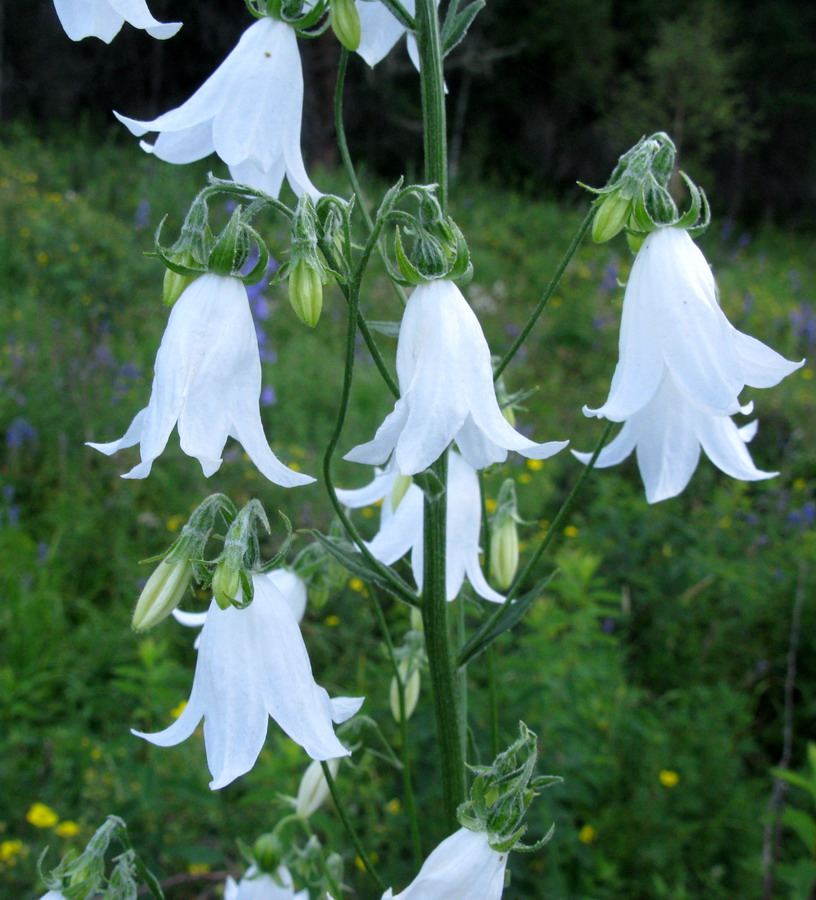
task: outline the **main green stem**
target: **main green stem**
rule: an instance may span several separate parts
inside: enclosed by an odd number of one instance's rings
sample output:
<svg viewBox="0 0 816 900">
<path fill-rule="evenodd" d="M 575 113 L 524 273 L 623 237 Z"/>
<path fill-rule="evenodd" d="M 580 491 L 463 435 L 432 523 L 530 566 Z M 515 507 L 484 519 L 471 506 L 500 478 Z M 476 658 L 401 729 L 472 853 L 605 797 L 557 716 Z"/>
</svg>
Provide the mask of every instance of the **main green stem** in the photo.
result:
<svg viewBox="0 0 816 900">
<path fill-rule="evenodd" d="M 448 832 L 458 828 L 456 810 L 465 799 L 466 790 L 464 725 L 451 645 L 446 594 L 446 521 L 447 453 L 432 465 L 424 502 L 424 542 L 422 611 L 442 774 L 444 813 Z M 419 47 L 425 171 L 426 181 L 438 184 L 437 195 L 444 211 L 447 205 L 447 136 L 441 39 L 437 9 L 434 0 L 416 0 L 417 43 Z"/>
</svg>

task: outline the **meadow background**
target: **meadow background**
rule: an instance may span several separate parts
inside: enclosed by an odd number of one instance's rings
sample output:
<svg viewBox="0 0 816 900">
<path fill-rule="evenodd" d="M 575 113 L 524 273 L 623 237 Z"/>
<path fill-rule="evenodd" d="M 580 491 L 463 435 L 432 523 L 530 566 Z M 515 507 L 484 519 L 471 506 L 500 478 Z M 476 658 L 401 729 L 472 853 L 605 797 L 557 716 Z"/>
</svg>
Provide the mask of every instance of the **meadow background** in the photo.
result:
<svg viewBox="0 0 816 900">
<path fill-rule="evenodd" d="M 781 474 L 751 485 L 730 480 L 704 459 L 683 496 L 649 507 L 634 462 L 594 473 L 541 569 L 560 571 L 522 624 L 497 643 L 502 738 L 512 740 L 520 717 L 539 735 L 542 770 L 565 778 L 533 807 L 531 834 L 537 837 L 556 821 L 555 838 L 541 854 L 514 856 L 507 900 L 812 900 L 816 874 L 816 756 L 808 760 L 808 741 L 815 740 L 816 512 L 813 384 L 816 317 L 810 168 L 814 158 L 807 127 L 784 138 L 811 149 L 797 156 L 771 152 L 780 121 L 809 102 L 797 67 L 787 75 L 787 105 L 763 104 L 761 79 L 754 84 L 765 123 L 733 113 L 731 122 L 756 124 L 739 147 L 692 129 L 681 164 L 704 186 L 729 187 L 723 173 L 739 174 L 739 191 L 714 191 L 715 220 L 700 244 L 715 270 L 725 311 L 735 325 L 807 365 L 772 391 L 746 391 L 761 425 L 750 449 L 758 466 Z M 275 820 L 296 788 L 307 759 L 273 724 L 258 766 L 220 793 L 210 793 L 201 738 L 164 751 L 131 736 L 128 729 L 159 730 L 188 695 L 194 663 L 191 632 L 170 622 L 140 637 L 128 629 L 133 604 L 150 569 L 138 562 L 163 550 L 204 495 L 223 490 L 239 503 L 254 495 L 304 529 L 332 525 L 319 485 L 286 492 L 264 481 L 234 443 L 219 473 L 205 481 L 174 438 L 145 481 L 121 481 L 130 456 L 106 458 L 83 445 L 116 438 L 148 399 L 153 361 L 168 313 L 161 303 L 161 266 L 143 256 L 163 215 L 174 230 L 214 161 L 187 167 L 162 165 L 102 122 L 83 94 L 68 121 L 50 121 L 45 95 L 29 92 L 0 131 L 0 791 L 0 895 L 36 898 L 36 859 L 47 845 L 52 865 L 69 848 L 81 848 L 108 812 L 122 816 L 173 900 L 218 898 L 225 874 L 243 869 L 238 840 L 250 842 Z M 508 347 L 539 295 L 587 208 L 568 182 L 606 178 L 602 166 L 624 148 L 608 137 L 593 156 L 587 134 L 638 137 L 640 125 L 595 117 L 588 133 L 577 106 L 566 109 L 565 136 L 585 134 L 573 153 L 544 157 L 536 174 L 512 158 L 502 172 L 488 165 L 497 119 L 478 118 L 470 134 L 453 116 L 452 131 L 465 147 L 452 193 L 453 214 L 469 240 L 476 272 L 467 294 L 497 355 Z M 602 429 L 580 409 L 604 401 L 615 362 L 622 290 L 632 260 L 624 239 L 582 247 L 529 342 L 505 374 L 509 391 L 533 388 L 518 423 L 541 440 L 570 438 L 575 449 L 591 449 Z M 341 374 L 345 313 L 339 291 L 328 290 L 323 318 L 313 333 L 290 313 L 285 286 L 252 291 L 264 365 L 263 417 L 275 452 L 314 475 L 333 423 Z M 316 675 L 332 694 L 366 695 L 366 709 L 395 743 L 382 641 L 365 587 L 353 579 L 327 597 L 312 598 L 302 627 Z M 360 830 L 397 887 L 414 876 L 413 862 L 392 852 L 408 843 L 398 778 L 369 740 L 338 775 Z M 489 500 L 508 474 L 517 480 L 526 544 L 531 546 L 582 469 L 564 452 L 542 465 L 515 458 L 483 475 Z M 361 345 L 351 415 L 341 450 L 369 435 L 390 404 Z M 468 74 L 488 113 L 501 104 L 494 70 L 520 85 L 525 56 L 495 59 L 487 75 L 472 61 L 452 74 L 453 108 Z M 428 702 L 422 702 L 411 723 L 420 807 L 439 790 L 433 779 L 433 725 Z M 471 726 L 478 746 L 489 747 L 484 657 L 469 666 Z M 381 271 L 368 275 L 364 312 L 376 320 L 398 320 L 401 309 Z M 394 158 L 391 131 L 363 180 L 371 197 L 380 195 Z M 575 84 L 602 91 L 600 29 Z M 748 42 L 797 5 L 755 3 Z M 330 847 L 347 843 L 329 805 L 314 816 L 314 827 Z M 329 157 L 314 182 L 344 195 L 347 189 Z M 342 486 L 362 485 L 369 473 L 345 463 L 337 468 Z M 283 259 L 287 236 L 270 221 L 263 226 L 273 252 Z M 796 773 L 786 793 L 772 802 L 779 763 Z M 553 63 L 549 116 L 557 120 L 562 71 Z M 349 858 L 345 876 L 363 898 L 371 895 L 363 875 Z M 15 39 L 6 36 L 6 70 L 20 75 Z M 404 609 L 390 607 L 389 620 L 397 635 L 409 627 Z M 776 167 L 764 182 L 751 176 L 764 152 Z M 360 511 L 359 525 L 373 534 L 378 510 Z M 386 95 L 379 100 L 398 118 L 412 115 Z M 362 149 L 368 138 L 360 123 L 351 140 Z M 442 837 L 429 822 L 426 850 Z M 763 878 L 762 856 L 773 861 L 772 878 Z M 72 81 L 51 81 L 68 98 Z M 393 357 L 393 341 L 379 337 L 384 353 Z M 660 117 L 643 132 L 672 125 Z"/>
</svg>

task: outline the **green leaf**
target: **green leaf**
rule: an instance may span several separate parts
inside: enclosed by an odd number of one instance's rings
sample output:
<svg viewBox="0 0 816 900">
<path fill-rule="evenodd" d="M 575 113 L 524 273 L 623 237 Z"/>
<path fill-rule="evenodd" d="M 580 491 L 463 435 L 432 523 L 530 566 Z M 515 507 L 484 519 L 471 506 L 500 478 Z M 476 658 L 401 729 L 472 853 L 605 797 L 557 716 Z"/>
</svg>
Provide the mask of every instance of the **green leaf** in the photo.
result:
<svg viewBox="0 0 816 900">
<path fill-rule="evenodd" d="M 475 0 L 456 15 L 450 23 L 446 22 L 441 36 L 443 57 L 445 56 L 459 44 L 465 36 L 476 16 L 485 7 L 485 0 Z"/>
<path fill-rule="evenodd" d="M 500 635 L 511 628 L 519 622 L 533 603 L 538 599 L 558 570 L 554 570 L 536 588 L 524 595 L 501 606 L 498 612 L 488 619 L 466 643 L 462 649 L 457 661 L 457 667 L 461 667 L 474 659 L 490 646 Z"/>
<path fill-rule="evenodd" d="M 376 568 L 350 543 L 340 538 L 324 535 L 314 529 L 312 533 L 318 542 L 342 565 L 352 574 L 389 592 L 414 605 L 418 605 L 418 598 L 408 585 L 395 572 L 387 570 L 381 571 Z"/>
</svg>

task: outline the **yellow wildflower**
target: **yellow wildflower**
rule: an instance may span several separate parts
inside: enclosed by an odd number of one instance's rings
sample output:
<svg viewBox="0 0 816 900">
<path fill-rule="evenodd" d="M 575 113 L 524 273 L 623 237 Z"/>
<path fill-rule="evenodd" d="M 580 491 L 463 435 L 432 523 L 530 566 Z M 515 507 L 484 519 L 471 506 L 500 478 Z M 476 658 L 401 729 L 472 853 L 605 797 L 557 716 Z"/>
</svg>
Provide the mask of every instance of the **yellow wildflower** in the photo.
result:
<svg viewBox="0 0 816 900">
<path fill-rule="evenodd" d="M 593 842 L 597 839 L 597 831 L 591 824 L 586 824 L 579 830 L 578 837 L 581 842 L 585 844 L 589 844 Z"/>
<path fill-rule="evenodd" d="M 27 821 L 36 827 L 43 828 L 50 828 L 56 825 L 59 820 L 59 816 L 48 806 L 39 802 L 35 802 L 29 809 L 26 815 Z"/>
<path fill-rule="evenodd" d="M 664 787 L 671 788 L 675 787 L 680 782 L 680 776 L 676 771 L 670 770 L 661 770 L 659 774 L 659 781 Z"/>
<path fill-rule="evenodd" d="M 61 822 L 56 826 L 55 831 L 56 834 L 61 837 L 74 837 L 80 830 L 80 826 L 75 822 L 70 820 L 66 820 Z"/>
</svg>

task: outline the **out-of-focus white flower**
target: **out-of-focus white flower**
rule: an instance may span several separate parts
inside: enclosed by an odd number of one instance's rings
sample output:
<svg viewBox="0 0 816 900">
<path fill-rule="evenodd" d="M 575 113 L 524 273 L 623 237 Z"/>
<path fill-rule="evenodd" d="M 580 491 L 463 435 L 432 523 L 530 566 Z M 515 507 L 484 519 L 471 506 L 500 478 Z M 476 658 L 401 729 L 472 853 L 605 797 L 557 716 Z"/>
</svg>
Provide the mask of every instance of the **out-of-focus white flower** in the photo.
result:
<svg viewBox="0 0 816 900">
<path fill-rule="evenodd" d="M 270 715 L 291 739 L 298 743 L 313 759 L 324 760 L 350 755 L 334 734 L 332 722 L 341 723 L 356 713 L 363 702 L 361 698 L 329 698 L 327 692 L 314 681 L 308 654 L 291 606 L 266 575 L 253 575 L 254 600 L 243 610 L 232 606 L 222 611 L 213 599 L 202 630 L 192 691 L 184 711 L 170 727 L 156 734 L 132 732 L 159 746 L 172 746 L 189 737 L 204 717 L 204 736 L 208 765 L 213 776 L 212 789 L 223 787 L 252 768 L 262 748 Z"/>
<path fill-rule="evenodd" d="M 145 0 L 54 0 L 55 8 L 60 21 L 68 37 L 75 41 L 91 36 L 97 37 L 108 44 L 117 35 L 125 21 L 138 29 L 142 29 L 156 39 L 167 39 L 176 34 L 181 27 L 181 22 L 165 23 L 158 22 L 151 14 Z"/>
<path fill-rule="evenodd" d="M 446 537 L 446 596 L 452 601 L 460 591 L 466 575 L 477 595 L 493 602 L 503 602 L 505 598 L 492 589 L 485 579 L 479 563 L 481 518 L 481 500 L 477 473 L 460 455 L 452 451 L 449 455 L 448 464 Z M 401 476 L 393 470 L 377 473 L 373 482 L 358 490 L 337 490 L 340 502 L 351 508 L 365 507 L 382 500 L 380 531 L 367 545 L 374 557 L 386 565 L 392 564 L 410 551 L 413 575 L 418 588 L 422 590 L 424 547 L 423 542 L 423 493 L 417 485 L 411 483 L 394 509 L 394 490 L 399 489 Z"/>
<path fill-rule="evenodd" d="M 304 168 L 300 144 L 303 92 L 302 68 L 294 28 L 281 21 L 266 16 L 247 28 L 234 49 L 208 80 L 182 105 L 150 121 L 140 121 L 114 113 L 136 137 L 151 132 L 161 132 L 154 144 L 141 143 L 142 148 L 168 162 L 181 164 L 200 159 L 214 152 L 228 165 L 233 179 L 277 197 L 285 174 L 296 195 L 306 192 L 316 199 L 321 195 L 311 182 Z"/>
<path fill-rule="evenodd" d="M 461 828 L 437 846 L 426 860 L 414 881 L 403 891 L 395 896 L 389 888 L 381 900 L 466 900 L 501 900 L 508 854 L 491 849 L 486 834 Z"/>
<path fill-rule="evenodd" d="M 360 18 L 361 39 L 356 52 L 372 67 L 382 60 L 390 51 L 407 30 L 379 0 L 356 0 L 356 5 Z M 417 69 L 420 68 L 418 50 L 415 37 L 411 34 L 407 34 L 407 48 L 409 56 Z M 402 5 L 411 17 L 415 15 L 415 0 L 403 0 Z"/>
<path fill-rule="evenodd" d="M 733 328 L 719 307 L 714 277 L 703 255 L 686 230 L 667 226 L 649 234 L 637 255 L 625 291 L 619 346 L 620 355 L 606 403 L 598 409 L 584 408 L 585 414 L 622 422 L 651 402 L 669 374 L 678 390 L 690 400 L 724 416 L 740 411 L 739 394 L 745 386 L 769 388 L 803 364 L 788 361 L 759 341 Z"/>
<path fill-rule="evenodd" d="M 54 890 L 50 890 L 39 900 L 66 900 L 65 896 L 60 891 Z"/>
<path fill-rule="evenodd" d="M 404 313 L 399 335 L 396 364 L 401 396 L 371 441 L 356 447 L 344 456 L 348 460 L 375 465 L 383 465 L 393 453 L 395 466 L 402 475 L 413 475 L 429 467 L 454 439 L 465 460 L 476 469 L 506 460 L 509 449 L 530 458 L 545 459 L 565 447 L 568 442 L 535 443 L 517 432 L 502 415 L 495 393 L 489 348 L 477 318 L 456 285 L 451 280 L 441 279 L 418 285 L 411 294 Z"/>
<path fill-rule="evenodd" d="M 752 481 L 770 478 L 779 473 L 760 471 L 754 464 L 746 446 L 757 432 L 756 420 L 740 428 L 733 421 L 731 417 L 714 413 L 692 402 L 677 388 L 671 376 L 667 376 L 657 393 L 648 404 L 628 418 L 618 435 L 601 452 L 596 462 L 597 467 L 604 468 L 621 462 L 635 450 L 648 502 L 653 503 L 676 496 L 685 489 L 698 464 L 701 446 L 711 461 L 724 473 L 736 479 Z M 588 462 L 592 454 L 573 451 L 575 456 L 584 463 Z M 752 408 L 749 404 L 740 411 L 748 414 Z"/>
<path fill-rule="evenodd" d="M 199 460 L 205 476 L 209 477 L 220 467 L 223 448 L 228 436 L 236 438 L 263 475 L 274 483 L 289 487 L 311 483 L 313 478 L 289 469 L 278 460 L 267 443 L 260 416 L 261 367 L 257 339 L 245 287 L 237 277 L 204 274 L 187 288 L 173 307 L 156 359 L 151 396 L 148 406 L 138 413 L 121 439 L 107 443 L 88 443 L 92 447 L 108 455 L 139 443 L 141 462 L 122 477 L 143 478 L 149 474 L 154 461 L 164 449 L 172 429 L 177 423 L 182 451 Z"/>
<path fill-rule="evenodd" d="M 282 866 L 277 869 L 274 877 L 268 874 L 259 874 L 257 870 L 253 865 L 246 873 L 238 884 L 231 876 L 227 878 L 224 891 L 224 900 L 309 900 L 309 890 L 295 892 L 291 875 L 286 867 Z"/>
</svg>

